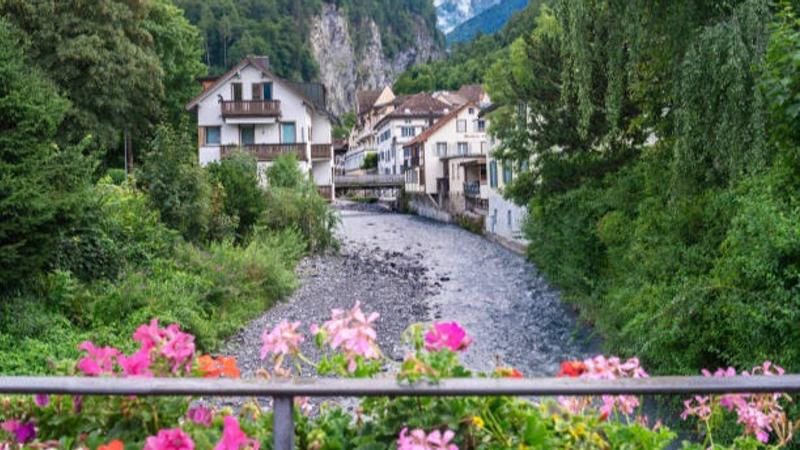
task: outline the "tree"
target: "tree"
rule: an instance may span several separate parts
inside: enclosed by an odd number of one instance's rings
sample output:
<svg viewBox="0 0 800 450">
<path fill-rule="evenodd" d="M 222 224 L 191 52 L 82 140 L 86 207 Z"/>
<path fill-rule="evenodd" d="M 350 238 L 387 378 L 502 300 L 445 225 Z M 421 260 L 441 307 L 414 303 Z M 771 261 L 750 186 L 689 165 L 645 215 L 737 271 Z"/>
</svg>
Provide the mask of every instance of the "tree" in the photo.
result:
<svg viewBox="0 0 800 450">
<path fill-rule="evenodd" d="M 224 200 L 224 213 L 237 220 L 237 238 L 242 241 L 251 231 L 265 207 L 264 191 L 259 184 L 257 162 L 252 156 L 241 151 L 236 151 L 219 161 L 209 165 L 208 169 L 213 181 L 222 185 L 225 193 Z"/>
<path fill-rule="evenodd" d="M 150 35 L 144 26 L 148 13 L 149 2 L 134 2 L 119 0 L 79 0 L 64 2 L 8 0 L 0 3 L 0 14 L 16 25 L 32 39 L 28 59 L 53 80 L 71 103 L 72 107 L 67 113 L 59 139 L 60 143 L 78 142 L 88 135 L 92 135 L 94 147 L 112 150 L 119 148 L 120 140 L 126 130 L 133 136 L 142 136 L 158 118 L 161 99 L 164 95 L 163 72 Z"/>
<path fill-rule="evenodd" d="M 26 55 L 26 45 L 20 38 L 20 32 L 5 20 L 0 19 L 0 93 L 0 122 L 4 131 L 0 134 L 0 227 L 0 291 L 12 288 L 51 263 L 58 238 L 80 220 L 89 204 L 84 195 L 88 188 L 91 173 L 94 167 L 90 160 L 82 155 L 81 148 L 60 149 L 55 143 L 60 126 L 70 108 L 70 103 L 59 95 L 57 88 L 37 69 L 33 67 Z"/>
</svg>

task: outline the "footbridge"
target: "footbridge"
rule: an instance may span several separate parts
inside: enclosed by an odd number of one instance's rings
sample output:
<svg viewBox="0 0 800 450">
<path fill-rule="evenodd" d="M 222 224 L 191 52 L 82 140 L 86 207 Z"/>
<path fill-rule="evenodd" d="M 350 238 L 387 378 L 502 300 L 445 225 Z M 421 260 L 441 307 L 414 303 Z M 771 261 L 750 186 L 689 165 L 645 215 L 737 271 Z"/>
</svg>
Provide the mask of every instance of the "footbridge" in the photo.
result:
<svg viewBox="0 0 800 450">
<path fill-rule="evenodd" d="M 349 193 L 364 196 L 371 196 L 381 198 L 388 197 L 397 198 L 405 183 L 404 175 L 361 175 L 359 176 L 336 176 L 334 180 L 337 197 L 345 195 Z"/>
</svg>

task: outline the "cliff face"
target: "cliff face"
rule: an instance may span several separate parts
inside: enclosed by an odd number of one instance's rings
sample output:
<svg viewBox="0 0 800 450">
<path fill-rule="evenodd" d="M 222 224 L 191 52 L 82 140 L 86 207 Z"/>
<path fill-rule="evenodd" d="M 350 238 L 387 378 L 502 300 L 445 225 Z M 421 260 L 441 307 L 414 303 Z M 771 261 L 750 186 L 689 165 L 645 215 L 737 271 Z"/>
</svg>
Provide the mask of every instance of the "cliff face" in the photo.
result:
<svg viewBox="0 0 800 450">
<path fill-rule="evenodd" d="M 504 0 L 433 0 L 437 11 L 437 22 L 438 26 L 445 34 L 449 33 L 459 25 L 464 22 L 491 7 L 503 1 Z"/>
<path fill-rule="evenodd" d="M 385 55 L 378 26 L 372 21 L 368 22 L 366 31 L 358 30 L 367 34 L 363 44 L 357 45 L 351 33 L 351 27 L 346 17 L 334 5 L 324 4 L 321 13 L 312 19 L 309 39 L 312 52 L 319 66 L 320 81 L 325 85 L 328 91 L 328 104 L 332 112 L 337 115 L 354 109 L 356 91 L 364 89 L 376 89 L 393 84 L 397 77 L 412 65 L 426 62 L 441 56 L 441 50 L 431 32 L 422 25 L 416 26 L 414 32 L 414 45 L 397 52 L 390 58 Z M 421 19 L 415 23 L 423 24 L 425 20 Z"/>
</svg>

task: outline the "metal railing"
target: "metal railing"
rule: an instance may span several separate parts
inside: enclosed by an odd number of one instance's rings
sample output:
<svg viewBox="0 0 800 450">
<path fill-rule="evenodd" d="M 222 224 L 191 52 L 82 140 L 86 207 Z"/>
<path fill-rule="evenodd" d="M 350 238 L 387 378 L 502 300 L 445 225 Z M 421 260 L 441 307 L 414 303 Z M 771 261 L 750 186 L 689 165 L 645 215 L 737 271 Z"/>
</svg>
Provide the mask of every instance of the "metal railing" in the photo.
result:
<svg viewBox="0 0 800 450">
<path fill-rule="evenodd" d="M 281 115 L 280 101 L 276 100 L 246 100 L 234 101 L 221 101 L 221 112 L 223 117 L 257 116 L 268 117 L 276 117 Z"/>
<path fill-rule="evenodd" d="M 474 197 L 481 197 L 481 187 L 482 185 L 480 181 L 471 181 L 469 182 L 465 182 L 463 186 L 465 196 Z"/>
<path fill-rule="evenodd" d="M 40 394 L 106 396 L 193 396 L 216 397 L 271 397 L 273 401 L 273 437 L 275 450 L 289 450 L 294 448 L 294 397 L 427 397 L 546 396 L 647 395 L 679 395 L 753 393 L 800 393 L 800 375 L 779 376 L 693 377 L 661 377 L 630 379 L 604 380 L 569 378 L 523 379 L 446 379 L 434 384 L 425 383 L 413 385 L 401 384 L 393 379 L 297 379 L 285 381 L 173 378 L 167 379 L 62 377 L 0 377 L 0 394 Z"/>
</svg>

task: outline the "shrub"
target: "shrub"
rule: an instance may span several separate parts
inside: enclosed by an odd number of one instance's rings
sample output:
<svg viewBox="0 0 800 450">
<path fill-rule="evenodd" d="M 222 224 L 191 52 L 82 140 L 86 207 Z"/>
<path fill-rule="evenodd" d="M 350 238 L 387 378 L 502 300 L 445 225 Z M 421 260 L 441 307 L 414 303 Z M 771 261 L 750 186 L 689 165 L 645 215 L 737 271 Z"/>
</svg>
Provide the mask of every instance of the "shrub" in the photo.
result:
<svg viewBox="0 0 800 450">
<path fill-rule="evenodd" d="M 223 187 L 225 192 L 224 201 L 224 211 L 228 216 L 236 218 L 237 226 L 237 239 L 242 240 L 249 234 L 264 210 L 265 202 L 263 191 L 259 184 L 256 160 L 252 156 L 240 151 L 236 151 L 220 161 L 209 165 L 208 169 L 212 179 Z"/>
<path fill-rule="evenodd" d="M 368 170 L 377 169 L 378 165 L 378 155 L 375 153 L 370 153 L 365 156 L 361 169 Z"/>
</svg>

